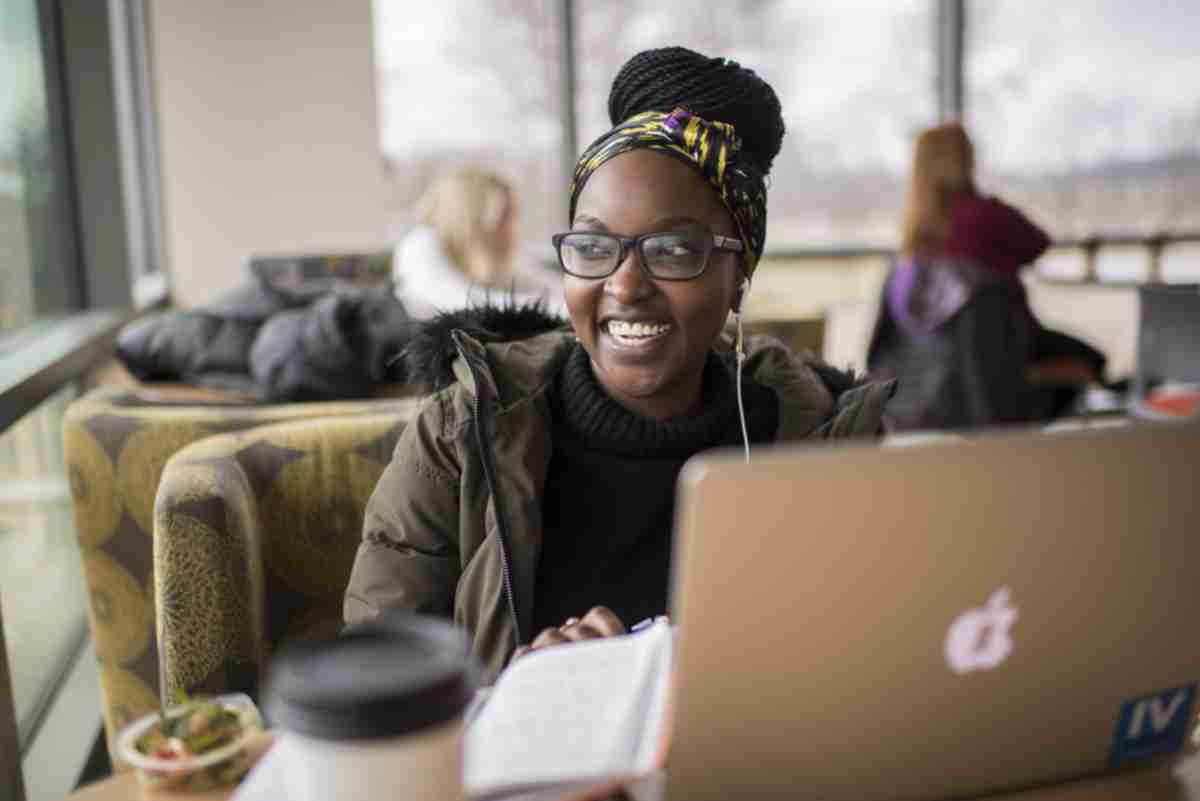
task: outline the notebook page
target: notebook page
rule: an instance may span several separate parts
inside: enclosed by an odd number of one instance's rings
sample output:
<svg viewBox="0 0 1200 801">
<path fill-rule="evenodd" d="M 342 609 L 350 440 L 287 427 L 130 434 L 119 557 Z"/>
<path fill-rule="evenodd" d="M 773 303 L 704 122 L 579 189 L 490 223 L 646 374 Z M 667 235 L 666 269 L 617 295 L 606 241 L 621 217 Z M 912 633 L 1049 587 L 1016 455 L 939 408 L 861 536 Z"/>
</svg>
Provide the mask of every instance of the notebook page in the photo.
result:
<svg viewBox="0 0 1200 801">
<path fill-rule="evenodd" d="M 651 770 L 661 729 L 670 670 L 671 628 L 665 620 L 635 634 L 554 647 L 527 655 L 502 674 L 465 736 L 465 791 L 470 798 L 490 795 L 505 790 L 640 775 Z"/>
</svg>

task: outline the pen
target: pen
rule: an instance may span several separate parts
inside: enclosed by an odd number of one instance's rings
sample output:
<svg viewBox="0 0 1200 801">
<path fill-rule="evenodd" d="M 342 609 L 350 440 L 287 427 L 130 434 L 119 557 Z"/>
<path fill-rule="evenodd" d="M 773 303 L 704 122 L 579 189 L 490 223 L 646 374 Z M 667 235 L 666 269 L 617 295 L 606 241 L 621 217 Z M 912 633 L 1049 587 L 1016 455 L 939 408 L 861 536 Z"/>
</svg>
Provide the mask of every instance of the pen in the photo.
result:
<svg viewBox="0 0 1200 801">
<path fill-rule="evenodd" d="M 668 617 L 664 615 L 660 615 L 652 618 L 647 618 L 634 625 L 630 630 L 630 633 L 635 633 L 645 629 L 660 621 L 667 621 Z"/>
</svg>

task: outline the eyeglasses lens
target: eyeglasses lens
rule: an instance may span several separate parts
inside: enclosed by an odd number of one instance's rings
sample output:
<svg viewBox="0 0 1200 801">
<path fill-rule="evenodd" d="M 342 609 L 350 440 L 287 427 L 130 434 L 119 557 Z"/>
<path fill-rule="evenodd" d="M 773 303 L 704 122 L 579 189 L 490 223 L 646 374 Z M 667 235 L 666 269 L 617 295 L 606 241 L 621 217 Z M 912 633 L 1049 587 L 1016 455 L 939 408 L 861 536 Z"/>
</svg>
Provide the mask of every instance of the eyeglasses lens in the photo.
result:
<svg viewBox="0 0 1200 801">
<path fill-rule="evenodd" d="M 572 233 L 562 238 L 560 245 L 560 257 L 565 268 L 571 274 L 582 277 L 603 277 L 614 270 L 620 257 L 620 244 L 618 240 L 607 235 L 580 233 Z"/>
<path fill-rule="evenodd" d="M 686 279 L 695 277 L 703 271 L 711 245 L 705 237 L 693 232 L 669 232 L 647 238 L 642 244 L 642 255 L 652 275 L 666 279 Z"/>
</svg>

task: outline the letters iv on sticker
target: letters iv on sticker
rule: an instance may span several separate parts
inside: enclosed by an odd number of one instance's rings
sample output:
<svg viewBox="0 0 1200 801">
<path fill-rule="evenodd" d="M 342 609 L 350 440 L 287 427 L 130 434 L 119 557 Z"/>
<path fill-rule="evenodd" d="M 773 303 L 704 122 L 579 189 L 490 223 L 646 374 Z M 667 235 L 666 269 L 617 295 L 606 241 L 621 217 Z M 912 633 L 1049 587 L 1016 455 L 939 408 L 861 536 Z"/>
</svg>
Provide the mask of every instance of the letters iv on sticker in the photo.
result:
<svg viewBox="0 0 1200 801">
<path fill-rule="evenodd" d="M 1192 684 L 1123 702 L 1117 725 L 1110 762 L 1114 768 L 1130 762 L 1176 751 L 1184 744 L 1190 729 L 1196 686 Z"/>
</svg>

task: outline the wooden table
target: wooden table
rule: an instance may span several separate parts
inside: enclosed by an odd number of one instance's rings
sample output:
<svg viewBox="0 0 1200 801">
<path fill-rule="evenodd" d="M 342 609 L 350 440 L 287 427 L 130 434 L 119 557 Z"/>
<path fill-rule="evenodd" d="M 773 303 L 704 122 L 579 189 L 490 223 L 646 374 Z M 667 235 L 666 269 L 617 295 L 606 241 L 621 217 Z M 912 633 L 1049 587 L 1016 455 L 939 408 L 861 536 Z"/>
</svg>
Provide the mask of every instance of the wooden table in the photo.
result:
<svg viewBox="0 0 1200 801">
<path fill-rule="evenodd" d="M 235 788 L 226 788 L 203 792 L 185 793 L 162 791 L 152 792 L 140 787 L 134 771 L 128 771 L 83 787 L 70 795 L 63 801 L 227 801 L 233 795 Z M 621 785 L 608 783 L 592 789 L 573 793 L 560 801 L 602 801 L 619 792 Z M 265 733 L 249 746 L 256 758 L 260 758 L 274 741 L 271 733 Z"/>
<path fill-rule="evenodd" d="M 1192 755 L 1180 762 L 1173 770 L 1165 768 L 1096 779 L 1082 780 L 1024 792 L 988 797 L 987 801 L 1200 801 L 1200 755 Z M 227 801 L 233 793 L 232 789 L 190 794 L 152 793 L 142 791 L 133 773 L 125 773 L 87 786 L 70 795 L 65 801 Z M 562 801 L 590 801 L 611 796 L 614 788 L 607 786 L 594 791 L 573 795 Z M 253 747 L 261 754 L 271 743 L 270 735 L 264 735 L 264 739 Z"/>
</svg>

